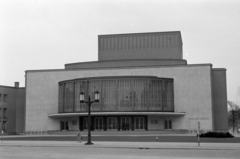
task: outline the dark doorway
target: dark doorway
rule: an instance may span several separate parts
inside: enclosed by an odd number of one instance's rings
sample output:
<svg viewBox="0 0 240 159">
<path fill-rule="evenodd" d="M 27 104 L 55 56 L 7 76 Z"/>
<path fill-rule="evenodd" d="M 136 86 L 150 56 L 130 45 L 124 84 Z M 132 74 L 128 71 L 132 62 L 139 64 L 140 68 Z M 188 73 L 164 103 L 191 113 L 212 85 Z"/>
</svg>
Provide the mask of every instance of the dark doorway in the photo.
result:
<svg viewBox="0 0 240 159">
<path fill-rule="evenodd" d="M 63 130 L 69 130 L 68 122 L 60 121 L 60 128 L 61 132 Z"/>
<path fill-rule="evenodd" d="M 60 121 L 60 129 L 61 131 L 65 129 L 64 122 L 65 121 Z"/>
</svg>

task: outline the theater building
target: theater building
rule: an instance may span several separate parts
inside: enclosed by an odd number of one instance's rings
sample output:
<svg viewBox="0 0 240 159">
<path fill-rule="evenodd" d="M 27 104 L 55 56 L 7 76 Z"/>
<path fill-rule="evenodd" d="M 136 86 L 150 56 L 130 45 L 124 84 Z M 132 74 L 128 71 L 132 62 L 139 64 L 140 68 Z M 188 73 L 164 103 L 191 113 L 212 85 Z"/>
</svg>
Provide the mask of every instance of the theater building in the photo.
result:
<svg viewBox="0 0 240 159">
<path fill-rule="evenodd" d="M 187 64 L 187 61 L 183 59 L 182 42 L 181 34 L 178 30 L 173 32 L 165 32 L 143 33 L 125 34 L 103 35 L 98 36 L 98 61 L 65 64 L 65 68 L 56 70 L 26 70 L 26 112 L 25 131 L 71 130 L 85 130 L 88 128 L 87 119 L 88 106 L 84 103 L 80 103 L 79 96 L 81 92 L 94 99 L 94 92 L 98 91 L 100 94 L 100 101 L 91 105 L 91 129 L 95 131 L 108 131 L 113 130 L 117 131 L 128 130 L 134 131 L 139 130 L 163 130 L 167 129 L 178 130 L 196 130 L 200 121 L 201 130 L 212 131 L 228 131 L 227 108 L 226 77 L 226 69 L 222 68 L 213 68 L 213 64 Z M 86 53 L 80 53 L 79 58 L 86 55 Z"/>
</svg>

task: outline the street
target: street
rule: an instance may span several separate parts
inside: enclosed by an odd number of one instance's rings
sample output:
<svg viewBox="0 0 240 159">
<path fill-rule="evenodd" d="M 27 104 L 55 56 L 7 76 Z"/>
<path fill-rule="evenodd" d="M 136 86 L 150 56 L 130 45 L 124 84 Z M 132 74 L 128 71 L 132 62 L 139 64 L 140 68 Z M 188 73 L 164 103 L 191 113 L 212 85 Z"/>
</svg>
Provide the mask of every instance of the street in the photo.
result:
<svg viewBox="0 0 240 159">
<path fill-rule="evenodd" d="M 16 142 L 10 141 L 5 141 L 0 144 L 0 159 L 136 159 L 166 159 L 183 158 L 181 159 L 190 158 L 195 158 L 200 159 L 205 158 L 239 158 L 240 154 L 240 144 L 235 144 L 234 146 L 223 144 L 219 145 L 218 147 L 213 144 L 206 144 L 201 147 L 196 146 L 195 144 L 183 143 L 165 143 L 161 145 L 148 143 L 139 143 L 139 146 L 135 143 L 96 142 L 96 144 L 90 146 L 83 143 L 71 142 L 59 142 L 43 141 L 39 142 L 31 141 L 20 141 Z"/>
<path fill-rule="evenodd" d="M 92 141 L 113 141 L 118 142 L 123 141 L 128 142 L 185 142 L 196 143 L 197 141 L 197 137 L 192 135 L 191 136 L 185 135 L 179 135 L 181 136 L 173 135 L 156 135 L 150 134 L 149 136 L 139 135 L 128 136 L 126 135 L 116 136 L 118 135 L 113 136 L 101 135 L 96 135 L 92 136 Z M 76 141 L 76 136 L 74 135 L 38 135 L 40 136 L 35 135 L 29 136 L 31 135 L 25 135 L 27 136 L 21 135 L 18 135 L 14 136 L 5 136 L 4 135 L 3 140 L 27 141 Z M 240 143 L 240 137 L 237 137 L 233 138 L 200 138 L 200 141 L 204 143 Z M 84 141 L 87 141 L 87 135 L 82 135 Z M 159 139 L 156 141 L 156 137 Z"/>
<path fill-rule="evenodd" d="M 239 158 L 240 154 L 240 150 L 195 150 L 189 149 L 185 150 L 181 149 L 177 150 L 178 149 L 139 149 L 117 148 L 102 148 L 90 147 L 86 146 L 86 147 L 31 147 L 0 147 L 0 158 L 3 159 L 29 159 L 27 158 L 36 159 L 94 159 L 135 159 L 133 158 L 140 159 L 144 159 L 148 158 L 155 159 L 155 158 L 159 159 L 188 158 L 200 158 L 198 159 L 205 158 Z"/>
</svg>

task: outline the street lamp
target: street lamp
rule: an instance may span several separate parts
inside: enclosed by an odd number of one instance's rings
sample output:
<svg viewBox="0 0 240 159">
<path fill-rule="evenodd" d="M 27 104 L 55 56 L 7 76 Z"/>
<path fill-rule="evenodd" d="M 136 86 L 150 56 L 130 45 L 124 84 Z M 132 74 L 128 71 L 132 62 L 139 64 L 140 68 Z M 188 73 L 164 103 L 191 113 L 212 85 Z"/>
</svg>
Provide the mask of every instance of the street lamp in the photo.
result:
<svg viewBox="0 0 240 159">
<path fill-rule="evenodd" d="M 88 106 L 88 142 L 84 144 L 87 145 L 93 145 L 93 143 L 91 141 L 91 104 L 97 102 L 99 102 L 99 93 L 97 90 L 94 95 L 95 99 L 94 101 L 91 101 L 91 97 L 89 95 L 88 100 L 89 101 L 85 101 L 85 96 L 83 92 L 81 92 L 79 96 L 80 102 L 81 103 L 86 103 Z"/>
</svg>

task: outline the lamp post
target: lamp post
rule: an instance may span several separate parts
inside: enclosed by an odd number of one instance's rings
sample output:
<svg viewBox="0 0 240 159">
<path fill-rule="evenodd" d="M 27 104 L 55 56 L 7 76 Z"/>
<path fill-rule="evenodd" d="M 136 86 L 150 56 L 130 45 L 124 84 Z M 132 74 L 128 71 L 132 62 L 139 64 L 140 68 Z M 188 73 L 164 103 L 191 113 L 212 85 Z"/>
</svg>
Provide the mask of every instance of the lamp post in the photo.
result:
<svg viewBox="0 0 240 159">
<path fill-rule="evenodd" d="M 93 143 L 91 141 L 91 104 L 97 102 L 99 102 L 99 93 L 97 90 L 95 93 L 95 100 L 93 101 L 91 101 L 91 97 L 89 96 L 87 101 L 85 101 L 85 96 L 83 92 L 80 93 L 80 103 L 86 103 L 88 106 L 88 142 L 84 144 L 87 145 L 93 145 Z"/>
</svg>

